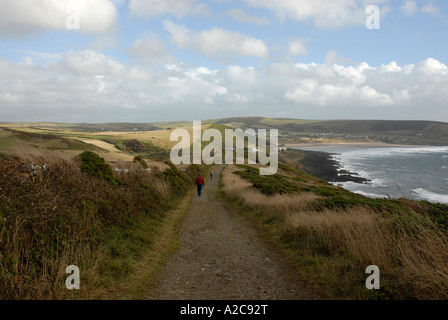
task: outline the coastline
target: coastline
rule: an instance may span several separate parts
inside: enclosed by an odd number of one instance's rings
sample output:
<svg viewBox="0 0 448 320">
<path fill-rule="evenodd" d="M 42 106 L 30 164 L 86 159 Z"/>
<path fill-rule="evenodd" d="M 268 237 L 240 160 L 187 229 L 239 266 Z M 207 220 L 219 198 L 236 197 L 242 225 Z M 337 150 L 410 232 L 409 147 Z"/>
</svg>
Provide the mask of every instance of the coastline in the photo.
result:
<svg viewBox="0 0 448 320">
<path fill-rule="evenodd" d="M 415 154 L 417 162 L 412 166 L 412 160 L 390 161 L 391 168 L 386 161 L 377 163 L 379 172 L 372 171 L 368 172 L 359 171 L 364 177 L 360 176 L 356 170 L 365 170 L 358 166 L 346 166 L 355 172 L 345 172 L 344 163 L 339 163 L 338 148 L 342 146 L 342 150 L 350 150 L 350 146 L 356 145 L 354 158 L 356 163 L 356 152 L 362 152 L 363 148 L 374 149 L 373 144 L 330 144 L 322 148 L 323 144 L 302 144 L 303 148 L 289 148 L 286 152 L 280 153 L 280 160 L 298 168 L 333 185 L 342 187 L 352 192 L 358 193 L 373 198 L 403 198 L 426 201 L 433 203 L 448 204 L 448 197 L 446 191 L 447 172 L 446 160 L 448 156 L 448 149 L 446 145 L 441 149 L 436 145 L 434 152 L 426 148 L 427 146 L 419 146 L 415 149 L 408 145 L 403 147 L 412 149 L 409 154 Z M 406 176 L 409 172 L 418 177 L 412 181 Z M 371 150 L 372 154 L 381 154 L 382 151 Z M 377 144 L 378 147 L 383 147 L 386 152 L 387 147 L 383 144 Z M 423 147 L 423 152 L 418 151 L 418 147 Z M 355 184 L 344 184 L 351 181 Z M 405 179 L 400 179 L 401 174 Z M 348 161 L 352 158 L 344 158 Z M 402 167 L 407 170 L 401 171 Z M 421 158 L 423 153 L 425 158 Z M 379 167 L 387 168 L 383 170 Z M 376 165 L 370 168 L 376 168 Z"/>
<path fill-rule="evenodd" d="M 309 143 L 287 144 L 284 145 L 288 148 L 313 147 L 339 146 L 362 147 L 378 148 L 385 147 L 423 147 L 427 145 L 415 145 L 397 144 L 393 144 L 378 142 L 356 142 L 352 143 L 348 142 L 343 142 L 321 143 L 315 143 L 311 142 Z"/>
<path fill-rule="evenodd" d="M 308 142 L 310 143 L 285 144 L 289 153 L 292 149 L 296 152 L 300 152 L 302 156 L 299 158 L 298 162 L 302 165 L 302 169 L 306 172 L 328 182 L 332 183 L 353 182 L 362 184 L 370 182 L 372 180 L 360 177 L 358 173 L 341 169 L 342 165 L 332 157 L 333 153 L 330 151 L 321 151 L 302 149 L 299 148 L 316 147 L 328 147 L 335 146 L 344 147 L 377 148 L 408 147 L 426 147 L 422 145 L 393 144 L 380 142 L 334 142 L 322 143 Z"/>
<path fill-rule="evenodd" d="M 368 183 L 370 180 L 360 177 L 356 172 L 350 172 L 346 170 L 341 170 L 341 165 L 337 161 L 332 158 L 332 154 L 327 152 L 320 151 L 300 150 L 295 150 L 302 153 L 303 157 L 298 161 L 303 167 L 302 169 L 306 172 L 328 182 L 334 182 L 332 183 L 343 182 Z"/>
</svg>

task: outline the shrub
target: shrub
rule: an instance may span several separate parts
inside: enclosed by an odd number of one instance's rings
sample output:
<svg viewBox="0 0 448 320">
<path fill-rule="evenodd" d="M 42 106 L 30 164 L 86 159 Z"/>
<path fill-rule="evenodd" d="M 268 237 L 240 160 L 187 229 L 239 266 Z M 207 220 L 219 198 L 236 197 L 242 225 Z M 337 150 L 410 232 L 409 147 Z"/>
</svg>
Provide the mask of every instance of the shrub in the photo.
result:
<svg viewBox="0 0 448 320">
<path fill-rule="evenodd" d="M 174 209 L 188 189 L 192 188 L 196 172 L 205 168 L 195 166 L 179 172 L 174 165 L 167 174 L 151 175 L 132 172 L 122 176 L 124 183 L 119 185 L 111 184 L 112 171 L 97 154 L 85 153 L 81 156 L 84 174 L 76 162 L 67 160 L 48 158 L 23 160 L 8 157 L 0 158 L 0 299 L 36 299 L 107 298 L 110 291 L 119 290 L 120 297 L 124 292 L 119 287 L 133 272 L 142 254 L 151 248 L 161 226 L 166 222 L 167 210 Z M 82 270 L 82 288 L 75 293 L 64 287 L 65 268 L 70 264 L 78 265 Z M 33 176 L 27 174 L 27 164 L 30 160 L 36 163 L 47 163 L 50 169 L 39 172 Z"/>
<path fill-rule="evenodd" d="M 121 184 L 122 182 L 116 178 L 113 174 L 112 168 L 106 163 L 104 159 L 95 153 L 90 151 L 86 151 L 82 153 L 81 152 L 80 157 L 82 161 L 81 168 L 82 171 L 92 176 L 102 180 L 105 180 L 113 184 Z"/>
<path fill-rule="evenodd" d="M 308 190 L 305 186 L 305 188 L 295 183 L 293 179 L 278 174 L 274 175 L 269 175 L 263 176 L 259 175 L 257 168 L 252 167 L 244 165 L 236 165 L 240 168 L 246 169 L 243 171 L 236 171 L 235 173 L 239 175 L 243 178 L 251 182 L 255 188 L 265 195 L 284 194 L 293 194 Z"/>
<path fill-rule="evenodd" d="M 148 166 L 144 159 L 139 156 L 135 156 L 137 157 L 134 157 L 133 161 L 134 163 L 138 163 L 142 165 L 142 167 L 146 169 L 147 167 L 148 169 Z"/>
</svg>

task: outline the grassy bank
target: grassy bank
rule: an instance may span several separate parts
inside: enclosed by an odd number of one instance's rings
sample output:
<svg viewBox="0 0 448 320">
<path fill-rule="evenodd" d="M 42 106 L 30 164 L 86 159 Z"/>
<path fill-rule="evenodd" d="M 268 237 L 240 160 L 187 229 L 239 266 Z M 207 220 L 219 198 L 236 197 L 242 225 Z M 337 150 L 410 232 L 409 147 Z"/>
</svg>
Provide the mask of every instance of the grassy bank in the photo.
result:
<svg viewBox="0 0 448 320">
<path fill-rule="evenodd" d="M 101 159 L 91 155 L 71 161 L 53 157 L 16 158 L 4 156 L 0 157 L 0 299 L 79 299 L 144 298 L 145 284 L 151 284 L 151 275 L 175 244 L 173 234 L 176 223 L 183 215 L 185 204 L 179 209 L 175 210 L 192 189 L 194 178 L 203 168 L 193 165 L 180 170 L 168 162 L 168 169 L 162 171 L 152 170 L 150 175 L 139 163 L 130 164 L 128 173 L 115 174 Z M 65 268 L 71 264 L 80 267 L 81 289 L 72 291 L 65 289 Z"/>
<path fill-rule="evenodd" d="M 240 211 L 255 220 L 269 238 L 276 243 L 295 261 L 298 270 L 304 278 L 320 284 L 332 297 L 350 299 L 448 299 L 448 245 L 447 228 L 448 206 L 432 204 L 423 201 L 374 199 L 367 198 L 328 184 L 300 170 L 281 164 L 278 173 L 273 176 L 259 176 L 258 169 L 245 165 L 230 165 L 223 171 L 221 185 L 223 195 L 229 203 L 240 208 Z M 378 265 L 381 273 L 381 290 L 367 290 L 365 286 L 367 275 L 365 271 L 368 265 Z"/>
</svg>

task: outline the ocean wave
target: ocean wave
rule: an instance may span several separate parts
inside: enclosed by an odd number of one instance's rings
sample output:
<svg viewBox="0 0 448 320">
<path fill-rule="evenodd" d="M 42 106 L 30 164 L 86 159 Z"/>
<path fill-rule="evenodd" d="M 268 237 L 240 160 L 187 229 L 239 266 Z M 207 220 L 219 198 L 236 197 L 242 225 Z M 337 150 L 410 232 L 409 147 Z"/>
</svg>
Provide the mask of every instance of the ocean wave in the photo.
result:
<svg viewBox="0 0 448 320">
<path fill-rule="evenodd" d="M 338 170 L 338 175 L 344 175 L 346 171 L 347 172 L 354 176 L 369 180 L 367 183 L 368 185 L 380 187 L 384 187 L 388 186 L 388 183 L 384 180 L 373 175 L 375 174 L 358 168 L 360 167 L 356 167 L 348 165 L 341 165 L 341 166 Z"/>
<path fill-rule="evenodd" d="M 356 162 L 370 159 L 378 157 L 406 156 L 410 156 L 418 154 L 439 153 L 448 153 L 448 147 L 381 147 L 379 148 L 368 148 L 352 150 L 342 151 L 336 156 L 340 161 L 347 162 Z M 448 157 L 448 155 L 443 155 L 444 158 Z"/>
<path fill-rule="evenodd" d="M 431 202 L 441 203 L 448 204 L 448 195 L 440 194 L 435 193 L 422 188 L 418 188 L 413 190 L 413 191 L 419 198 L 430 201 Z"/>
<path fill-rule="evenodd" d="M 386 187 L 390 185 L 384 180 L 379 178 L 372 178 L 370 182 L 369 183 L 369 184 L 374 186 L 377 187 Z"/>
<path fill-rule="evenodd" d="M 351 192 L 358 194 L 371 198 L 387 198 L 387 196 L 381 195 L 375 193 L 371 193 L 360 190 L 355 190 Z"/>
</svg>

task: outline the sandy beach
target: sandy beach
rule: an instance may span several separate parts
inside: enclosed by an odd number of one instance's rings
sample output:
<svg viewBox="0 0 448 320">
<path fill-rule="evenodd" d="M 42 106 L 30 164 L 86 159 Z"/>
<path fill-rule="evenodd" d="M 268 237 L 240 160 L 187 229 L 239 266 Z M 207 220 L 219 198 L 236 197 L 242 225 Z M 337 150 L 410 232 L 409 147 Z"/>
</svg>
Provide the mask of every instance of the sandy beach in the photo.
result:
<svg viewBox="0 0 448 320">
<path fill-rule="evenodd" d="M 359 142 L 351 143 L 343 142 L 337 143 L 339 142 L 335 142 L 333 143 L 308 143 L 290 144 L 286 144 L 284 145 L 288 148 L 313 147 L 338 146 L 361 147 L 371 148 L 390 147 L 417 147 L 422 145 L 413 145 L 395 144 L 391 144 L 379 142 Z"/>
</svg>

